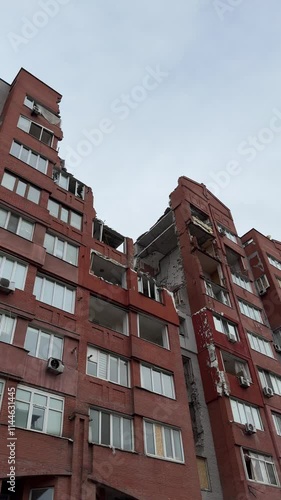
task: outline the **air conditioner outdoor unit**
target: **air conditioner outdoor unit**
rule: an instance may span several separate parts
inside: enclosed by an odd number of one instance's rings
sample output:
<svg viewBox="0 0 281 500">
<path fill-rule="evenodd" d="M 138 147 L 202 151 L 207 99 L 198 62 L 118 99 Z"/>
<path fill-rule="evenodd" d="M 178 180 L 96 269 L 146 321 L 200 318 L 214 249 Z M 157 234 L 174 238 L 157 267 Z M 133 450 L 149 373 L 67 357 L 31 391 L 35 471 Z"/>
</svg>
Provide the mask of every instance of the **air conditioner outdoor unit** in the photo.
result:
<svg viewBox="0 0 281 500">
<path fill-rule="evenodd" d="M 47 368 L 48 370 L 58 375 L 59 374 L 63 373 L 64 369 L 64 366 L 61 360 L 54 358 L 50 358 L 48 359 Z"/>
<path fill-rule="evenodd" d="M 259 291 L 259 295 L 262 296 L 266 294 L 267 292 L 267 290 L 266 289 L 262 289 Z"/>
<path fill-rule="evenodd" d="M 274 394 L 273 389 L 267 386 L 263 388 L 263 392 L 266 397 L 268 397 L 268 398 L 273 396 Z"/>
<path fill-rule="evenodd" d="M 40 113 L 40 110 L 38 106 L 35 104 L 34 105 L 32 109 L 32 114 L 37 115 L 41 114 Z"/>
<path fill-rule="evenodd" d="M 239 385 L 244 388 L 247 388 L 251 386 L 250 381 L 246 378 L 242 376 L 240 376 L 239 379 Z"/>
<path fill-rule="evenodd" d="M 219 233 L 221 236 L 225 236 L 226 235 L 226 231 L 222 228 L 219 228 Z"/>
<path fill-rule="evenodd" d="M 15 291 L 15 283 L 8 280 L 9 279 L 4 278 L 0 278 L 0 292 L 4 292 L 4 293 L 8 294 Z"/>
<path fill-rule="evenodd" d="M 281 353 L 281 345 L 275 343 L 273 345 L 275 350 L 277 350 L 275 351 Z"/>
<path fill-rule="evenodd" d="M 231 343 L 235 343 L 237 342 L 237 338 L 236 338 L 235 334 L 231 333 L 228 333 L 228 339 Z"/>
<path fill-rule="evenodd" d="M 245 433 L 249 435 L 256 433 L 256 429 L 254 425 L 255 424 L 250 423 L 246 423 L 245 426 Z"/>
</svg>

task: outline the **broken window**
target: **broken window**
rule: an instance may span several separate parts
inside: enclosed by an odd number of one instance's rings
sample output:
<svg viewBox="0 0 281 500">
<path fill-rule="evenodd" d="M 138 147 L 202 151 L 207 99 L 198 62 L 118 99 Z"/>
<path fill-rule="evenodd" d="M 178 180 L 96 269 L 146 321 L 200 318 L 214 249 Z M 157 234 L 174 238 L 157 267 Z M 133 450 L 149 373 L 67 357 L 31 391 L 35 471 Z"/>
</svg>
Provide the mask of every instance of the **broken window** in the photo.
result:
<svg viewBox="0 0 281 500">
<path fill-rule="evenodd" d="M 126 251 L 125 242 L 125 238 L 121 235 L 112 229 L 105 225 L 102 221 L 98 219 L 94 219 L 93 224 L 93 238 L 104 243 L 109 246 L 121 252 L 125 253 Z"/>
<path fill-rule="evenodd" d="M 161 301 L 160 299 L 161 295 L 160 294 L 160 290 L 157 286 L 155 280 L 149 276 L 144 274 L 140 274 L 138 277 L 138 291 L 146 296 L 159 302 Z"/>
<path fill-rule="evenodd" d="M 243 457 L 248 479 L 260 483 L 261 483 L 279 486 L 279 482 L 274 462 L 272 456 L 266 455 L 248 450 L 243 448 Z"/>
<path fill-rule="evenodd" d="M 225 372 L 226 372 L 231 375 L 233 375 L 239 377 L 243 377 L 250 381 L 251 381 L 251 378 L 247 362 L 242 359 L 232 355 L 231 354 L 221 350 L 221 354 Z"/>
<path fill-rule="evenodd" d="M 185 318 L 184 318 L 180 316 L 179 317 L 179 322 L 180 320 L 179 329 L 179 334 L 184 337 L 186 336 L 186 322 Z"/>
<path fill-rule="evenodd" d="M 91 271 L 97 276 L 112 284 L 120 286 L 124 288 L 126 287 L 126 269 L 122 266 L 113 262 L 112 260 L 103 257 L 97 253 L 93 252 L 91 262 Z"/>
<path fill-rule="evenodd" d="M 197 456 L 196 458 L 198 471 L 200 484 L 200 489 L 204 491 L 211 491 L 209 474 L 208 467 L 207 459 L 202 457 Z"/>
<path fill-rule="evenodd" d="M 138 314 L 138 325 L 139 337 L 143 339 L 168 349 L 169 348 L 168 339 L 167 326 L 162 322 L 150 317 L 144 315 Z"/>
<path fill-rule="evenodd" d="M 70 192 L 81 199 L 84 199 L 85 192 L 85 188 L 84 184 L 79 181 L 72 176 L 72 175 L 67 173 L 65 168 L 64 170 L 54 169 L 53 172 L 53 178 L 54 182 L 60 186 L 62 188 Z"/>
<path fill-rule="evenodd" d="M 94 296 L 91 296 L 90 301 L 90 307 L 89 320 L 106 328 L 116 331 L 125 335 L 128 335 L 128 315 L 126 311 L 120 307 L 116 306 L 111 303 Z"/>
</svg>

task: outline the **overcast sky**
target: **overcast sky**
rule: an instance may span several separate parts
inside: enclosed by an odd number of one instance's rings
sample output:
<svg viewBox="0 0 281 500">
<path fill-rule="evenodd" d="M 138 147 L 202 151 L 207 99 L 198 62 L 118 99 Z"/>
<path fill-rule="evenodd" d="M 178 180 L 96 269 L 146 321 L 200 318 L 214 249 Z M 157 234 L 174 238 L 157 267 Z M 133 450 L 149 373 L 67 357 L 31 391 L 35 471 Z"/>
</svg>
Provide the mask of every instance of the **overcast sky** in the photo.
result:
<svg viewBox="0 0 281 500">
<path fill-rule="evenodd" d="M 1 9 L 0 77 L 11 83 L 19 69 L 23 67 L 62 94 L 61 112 L 64 138 L 60 146 L 60 157 L 66 157 L 68 170 L 93 189 L 98 217 L 123 234 L 135 238 L 149 228 L 166 209 L 170 192 L 176 187 L 178 176 L 185 175 L 205 184 L 230 208 L 240 236 L 252 227 L 281 240 L 280 210 L 281 198 L 281 75 L 280 64 L 281 34 L 281 0 L 79 0 L 14 0 Z"/>
</svg>

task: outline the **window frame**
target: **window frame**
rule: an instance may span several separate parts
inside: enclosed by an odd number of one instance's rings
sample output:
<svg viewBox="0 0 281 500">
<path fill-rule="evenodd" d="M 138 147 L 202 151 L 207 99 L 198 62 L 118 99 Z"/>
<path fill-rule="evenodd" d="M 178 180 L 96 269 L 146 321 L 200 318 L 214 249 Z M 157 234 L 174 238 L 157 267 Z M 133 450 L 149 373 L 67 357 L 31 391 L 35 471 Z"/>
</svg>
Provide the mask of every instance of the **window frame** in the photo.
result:
<svg viewBox="0 0 281 500">
<path fill-rule="evenodd" d="M 173 374 L 151 365 L 144 363 L 140 363 L 141 386 L 144 389 L 155 394 L 157 394 L 170 399 L 174 400 L 176 399 L 175 392 L 175 387 L 174 378 Z M 169 376 L 171 381 L 172 392 L 172 396 L 168 396 L 168 395 L 164 393 L 164 390 L 163 375 Z M 151 383 L 152 389 L 148 389 L 144 384 L 144 381 L 143 368 L 150 370 Z M 153 376 L 153 372 L 159 373 L 160 375 L 160 380 L 162 392 L 158 392 L 154 387 L 155 383 Z"/>
<path fill-rule="evenodd" d="M 280 261 L 271 255 L 269 254 L 267 254 L 267 257 L 270 264 L 274 267 L 280 270 L 281 270 L 281 261 Z"/>
<path fill-rule="evenodd" d="M 76 288 L 69 286 L 64 283 L 45 276 L 43 276 L 39 274 L 40 275 L 36 275 L 34 283 L 33 293 L 38 301 L 44 303 L 53 307 L 56 307 L 60 310 L 62 310 L 70 314 L 74 314 L 75 312 L 76 292 Z M 68 310 L 68 309 L 57 307 L 54 302 L 54 298 L 55 286 L 58 285 L 64 287 L 63 300 L 63 305 L 64 305 L 66 297 L 65 296 L 65 291 L 67 290 L 72 292 L 73 293 L 72 298 L 72 304 L 71 311 Z M 53 283 L 54 287 L 52 291 L 52 298 L 51 303 L 43 301 L 42 298 L 44 295 L 46 286 L 46 282 Z M 39 279 L 43 280 L 42 281 L 42 285 L 40 286 L 40 290 L 39 294 L 40 298 L 37 298 L 35 291 L 35 289 L 37 285 L 37 280 Z"/>
<path fill-rule="evenodd" d="M 253 293 L 253 289 L 251 281 L 246 278 L 238 273 L 231 271 L 231 275 L 233 283 L 242 288 L 246 290 L 251 293 Z"/>
<path fill-rule="evenodd" d="M 40 154 L 19 142 L 15 140 L 13 140 L 10 150 L 9 154 L 14 157 L 18 159 L 38 171 L 44 174 L 46 174 L 48 169 L 49 161 L 48 159 L 40 155 Z M 37 156 L 36 162 L 36 166 L 33 166 L 30 162 L 31 154 Z M 12 153 L 15 144 L 20 147 L 19 154 L 19 155 Z M 23 160 L 21 156 L 24 149 L 28 151 L 27 156 L 27 161 Z M 37 167 L 39 167 L 40 160 L 44 160 L 42 161 L 45 162 L 44 168 L 43 170 Z"/>
<path fill-rule="evenodd" d="M 156 458 L 162 460 L 166 460 L 170 462 L 180 463 L 184 464 L 185 462 L 184 450 L 181 429 L 145 418 L 143 418 L 143 425 L 144 445 L 144 449 L 145 455 L 151 457 Z M 170 436 L 172 436 L 171 441 L 172 448 L 173 458 L 167 456 L 166 444 L 165 439 L 165 429 L 178 432 L 182 458 L 181 460 L 174 458 L 175 454 L 175 449 L 174 436 L 172 431 Z M 155 450 L 155 454 L 149 453 L 147 450 L 147 442 L 146 423 L 153 425 L 153 443 Z M 156 447 L 155 445 L 156 441 L 156 437 L 155 426 L 161 427 L 161 431 L 162 443 L 161 443 L 163 450 L 163 456 L 156 454 Z"/>
<path fill-rule="evenodd" d="M 237 342 L 240 340 L 238 330 L 238 325 L 234 323 L 223 317 L 222 317 L 218 314 L 212 314 L 213 317 L 214 329 L 219 332 L 222 333 L 228 337 L 232 334 L 235 334 L 235 337 Z M 216 328 L 216 321 L 220 324 L 221 328 L 220 329 Z"/>
<path fill-rule="evenodd" d="M 261 354 L 271 358 L 275 360 L 275 358 L 271 345 L 270 341 L 269 341 L 258 335 L 254 333 L 247 330 L 247 334 L 249 341 L 251 349 Z M 252 339 L 257 339 L 257 346 L 260 346 L 260 341 L 264 347 L 264 351 L 267 351 L 268 348 L 271 353 L 272 354 L 268 354 L 268 353 L 254 347 L 255 343 L 256 342 Z"/>
<path fill-rule="evenodd" d="M 122 451 L 133 452 L 135 451 L 134 438 L 134 419 L 126 415 L 126 416 L 117 412 L 113 412 L 99 408 L 93 406 L 89 408 L 89 412 L 90 422 L 94 420 L 91 417 L 91 411 L 96 411 L 98 414 L 98 442 L 93 441 L 93 435 L 91 425 L 90 423 L 89 428 L 89 443 L 95 445 L 104 446 L 113 449 L 118 449 Z M 102 418 L 102 414 L 109 415 L 109 440 L 110 444 L 106 444 L 101 442 L 102 438 L 102 427 L 101 422 Z M 114 436 L 113 433 L 113 418 L 115 417 L 120 418 L 120 429 L 121 447 L 117 447 L 113 445 Z M 131 450 L 124 448 L 124 420 L 130 421 L 130 432 Z"/>
<path fill-rule="evenodd" d="M 253 320 L 259 323 L 264 324 L 265 324 L 264 318 L 263 317 L 263 313 L 262 309 L 260 309 L 247 302 L 240 298 L 238 298 L 238 302 L 239 308 L 240 313 Z M 254 315 L 256 314 L 254 313 L 258 313 L 258 317 Z M 250 311 L 254 312 L 253 313 L 252 316 Z M 246 312 L 244 311 L 248 311 L 248 315 Z"/>
<path fill-rule="evenodd" d="M 257 430 L 264 431 L 264 428 L 261 416 L 259 407 L 251 404 L 247 402 L 231 397 L 230 398 L 230 405 L 233 418 L 233 422 L 243 425 L 247 424 L 246 423 L 254 425 L 254 426 Z M 239 416 L 240 420 L 235 420 L 235 414 L 233 410 L 232 402 L 236 403 Z M 241 418 L 240 411 L 238 405 L 239 404 L 243 406 L 243 411 L 245 415 L 246 419 L 244 423 L 242 416 Z M 253 415 L 253 409 L 256 410 L 257 414 L 257 418 L 256 419 Z M 248 413 L 250 413 L 251 417 L 252 418 L 247 418 L 249 417 Z M 259 425 L 255 425 L 257 424 L 257 421 Z"/>
<path fill-rule="evenodd" d="M 38 188 L 31 183 L 15 175 L 6 169 L 3 174 L 1 182 L 1 186 L 5 187 L 5 188 L 21 197 L 26 199 L 29 201 L 38 205 L 40 204 L 41 189 Z M 5 175 L 7 175 L 14 178 L 14 185 L 12 190 L 8 187 L 3 185 L 3 183 Z M 37 191 L 39 195 L 38 200 L 37 202 L 33 200 L 29 197 L 30 189 L 31 188 Z M 21 194 L 17 192 L 17 189 L 20 182 L 26 185 L 24 195 Z"/>
<path fill-rule="evenodd" d="M 51 255 L 72 265 L 76 267 L 78 267 L 79 247 L 79 246 L 73 244 L 68 241 L 53 234 L 46 231 L 45 235 L 43 245 L 49 255 Z M 67 252 L 67 250 L 69 246 L 74 248 L 76 251 L 76 256 L 75 263 L 71 262 L 66 258 Z M 54 239 L 53 248 L 53 252 L 48 251 L 48 250 L 45 245 L 45 240 L 47 236 L 52 238 Z M 63 256 L 61 257 L 55 253 L 57 250 L 58 243 L 59 241 L 63 243 Z"/>
<path fill-rule="evenodd" d="M 268 370 L 262 368 L 258 368 L 258 372 L 260 381 L 262 388 L 266 387 L 270 387 L 275 395 L 281 396 L 281 377 L 280 377 L 276 374 Z"/>
<path fill-rule="evenodd" d="M 8 260 L 13 262 L 13 269 L 11 275 L 11 279 L 7 278 L 10 282 L 15 284 L 15 288 L 19 290 L 23 290 L 25 289 L 27 274 L 28 268 L 28 264 L 9 255 L 4 254 L 0 252 L 0 275 L 1 277 L 5 277 L 6 276 L 1 276 L 3 266 L 4 266 L 3 262 L 5 263 Z M 25 267 L 24 275 L 23 280 L 23 285 L 21 289 L 16 283 L 15 278 L 15 277 L 17 266 L 18 264 L 24 267 Z M 2 257 L 3 261 L 1 261 Z"/>
<path fill-rule="evenodd" d="M 87 347 L 86 373 L 89 376 L 110 382 L 120 386 L 129 388 L 131 387 L 130 380 L 130 364 L 128 360 L 122 357 L 117 354 L 105 351 L 98 348 L 94 346 L 88 344 Z M 117 375 L 118 381 L 111 380 L 110 375 L 110 369 L 111 367 L 110 362 L 112 358 L 117 359 Z M 100 376 L 99 373 L 100 360 L 101 354 L 106 355 L 106 378 Z M 126 363 L 126 373 L 128 384 L 126 385 L 121 384 L 121 361 Z M 97 365 L 97 375 L 93 375 L 88 372 L 88 363 L 92 363 Z M 88 358 L 92 355 L 88 353 L 92 350 L 97 352 L 97 360 L 95 363 Z"/>
<path fill-rule="evenodd" d="M 22 427 L 15 424 L 15 427 L 44 434 L 60 437 L 62 436 L 64 413 L 64 407 L 65 399 L 62 397 L 52 393 L 40 390 L 24 385 L 18 384 L 15 396 L 15 406 L 17 402 L 29 404 L 28 412 L 27 417 L 27 423 L 26 427 Z M 61 414 L 60 426 L 60 430 L 59 434 L 52 434 L 47 432 L 47 428 L 50 410 L 53 410 Z M 43 419 L 43 430 L 35 429 L 31 428 L 33 412 L 34 408 L 44 408 L 45 411 Z M 18 389 L 23 391 L 30 392 L 30 400 L 28 401 L 21 399 L 17 399 L 17 391 Z M 47 402 L 46 406 L 37 404 L 33 402 L 35 394 L 47 398 Z M 57 400 L 62 403 L 62 410 L 56 409 L 50 407 L 50 399 L 52 398 Z"/>
<path fill-rule="evenodd" d="M 218 225 L 219 233 L 225 233 L 225 236 L 231 241 L 237 244 L 238 244 L 238 236 L 233 233 L 228 229 L 226 227 L 219 224 Z"/>
<path fill-rule="evenodd" d="M 4 396 L 5 389 L 5 385 L 6 381 L 4 379 L 0 378 L 0 384 L 3 384 L 2 391 L 0 391 L 0 411 L 1 409 L 1 408 Z"/>
<path fill-rule="evenodd" d="M 0 342 L 6 343 L 8 344 L 12 344 L 14 339 L 14 335 L 17 323 L 17 317 L 9 313 L 9 317 L 5 312 L 0 311 Z M 1 340 L 1 336 L 3 332 L 3 328 L 2 324 L 4 323 L 4 327 L 6 323 L 6 318 L 11 319 L 13 319 L 13 323 L 11 335 L 10 340 L 9 342 L 5 342 L 4 340 Z"/>
<path fill-rule="evenodd" d="M 145 274 L 138 274 L 138 292 L 144 295 L 144 296 L 156 301 L 157 302 L 161 303 L 161 290 L 159 286 L 158 288 L 156 281 L 151 277 Z M 144 288 L 144 282 L 146 282 L 146 285 L 147 293 L 145 293 Z"/>
<path fill-rule="evenodd" d="M 30 355 L 31 351 L 28 352 L 28 355 L 39 359 L 48 360 L 49 358 L 53 358 L 60 359 L 62 362 L 63 357 L 64 345 L 64 337 L 55 333 L 46 331 L 31 325 L 28 325 L 27 329 L 26 330 L 24 347 L 27 351 L 28 350 L 25 346 L 28 332 L 29 328 L 37 331 L 37 337 L 35 350 L 35 354 L 31 354 Z M 38 354 L 40 350 L 40 342 L 43 335 L 47 335 L 51 338 L 49 340 L 48 353 L 47 357 L 42 357 L 38 355 Z M 61 356 L 58 356 L 55 351 L 56 347 L 54 344 L 54 338 L 58 338 L 62 341 L 61 346 Z"/>
<path fill-rule="evenodd" d="M 54 132 L 46 127 L 45 127 L 30 119 L 23 115 L 20 115 L 20 116 L 17 123 L 17 128 L 18 128 L 29 135 L 47 146 L 52 148 L 53 147 L 54 137 Z M 35 135 L 30 133 L 30 128 L 31 130 L 32 124 L 41 129 L 40 133 L 40 137 L 36 137 Z M 22 119 L 29 123 L 29 129 L 28 131 L 21 127 L 19 125 L 21 119 Z M 44 142 L 46 141 L 42 141 L 42 137 L 45 131 L 51 136 L 50 141 L 50 143 Z"/>
<path fill-rule="evenodd" d="M 59 220 L 65 224 L 69 225 L 73 228 L 77 230 L 82 231 L 83 221 L 83 215 L 71 209 L 57 201 L 50 197 L 47 204 L 47 209 L 50 215 L 51 216 Z M 55 215 L 51 212 L 49 208 L 49 203 L 52 202 L 58 206 L 58 215 Z M 78 226 L 71 223 L 72 218 L 72 214 L 73 214 L 80 217 L 80 227 L 76 227 Z M 61 216 L 63 210 L 67 211 L 68 215 L 67 216 L 67 221 L 64 220 Z"/>
<path fill-rule="evenodd" d="M 51 487 L 47 486 L 46 487 L 40 488 L 32 488 L 30 491 L 29 496 L 29 500 L 33 500 L 32 496 L 33 498 L 32 492 L 35 491 L 42 490 L 40 491 L 51 490 L 52 496 L 50 500 L 54 500 L 54 488 L 52 485 Z"/>
<path fill-rule="evenodd" d="M 280 436 L 281 436 L 281 413 L 280 413 L 273 411 L 270 413 L 272 414 L 272 418 L 276 432 L 277 435 Z M 278 423 L 278 420 L 280 420 L 280 423 Z"/>
<path fill-rule="evenodd" d="M 1 206 L 0 207 L 0 213 L 1 211 L 6 213 L 6 218 L 4 226 L 0 225 L 0 229 L 1 228 L 10 232 L 18 236 L 27 240 L 28 241 L 33 241 L 34 230 L 35 228 L 35 224 L 29 220 L 24 218 L 20 215 L 17 214 L 17 213 L 10 210 L 7 210 Z M 23 222 L 31 225 L 32 227 L 31 237 L 27 238 L 21 234 L 20 233 Z M 17 223 L 17 227 L 15 232 L 8 228 L 10 221 L 11 217 L 15 217 L 18 219 Z"/>
<path fill-rule="evenodd" d="M 255 483 L 268 485 L 269 486 L 280 487 L 280 483 L 275 463 L 272 456 L 270 455 L 265 455 L 256 451 L 253 451 L 249 449 L 241 447 L 241 451 L 243 464 L 245 473 L 245 476 L 247 480 Z M 261 462 L 265 464 L 269 464 L 272 466 L 272 470 L 274 474 L 276 480 L 276 484 L 272 483 L 249 478 L 245 457 L 246 453 L 250 458 L 252 458 L 258 462 Z M 263 460 L 259 458 L 256 457 L 260 457 L 258 456 L 265 458 L 272 459 L 270 460 Z M 252 467 L 253 472 L 255 472 L 254 467 Z M 267 469 L 266 470 L 266 472 L 268 476 Z M 251 456 L 251 454 L 256 456 Z M 265 466 L 266 469 L 266 465 Z"/>
<path fill-rule="evenodd" d="M 156 320 L 153 316 L 141 313 L 137 313 L 137 329 L 138 337 L 146 342 L 148 342 L 163 349 L 170 350 L 169 334 L 168 329 L 168 325 L 162 321 Z M 150 320 L 160 323 L 162 326 L 162 341 L 163 345 L 157 343 L 152 341 L 145 338 L 140 335 L 140 318 L 141 316 L 147 318 Z"/>
</svg>

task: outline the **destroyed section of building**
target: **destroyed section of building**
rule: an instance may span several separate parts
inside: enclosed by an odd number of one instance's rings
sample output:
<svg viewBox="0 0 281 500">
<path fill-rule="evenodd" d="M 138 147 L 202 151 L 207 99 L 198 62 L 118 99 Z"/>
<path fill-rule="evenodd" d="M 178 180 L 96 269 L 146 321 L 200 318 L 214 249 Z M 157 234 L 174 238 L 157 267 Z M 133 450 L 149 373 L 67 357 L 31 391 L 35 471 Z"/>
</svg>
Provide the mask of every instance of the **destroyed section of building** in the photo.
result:
<svg viewBox="0 0 281 500">
<path fill-rule="evenodd" d="M 184 270 L 178 237 L 178 230 L 175 223 L 174 214 L 170 207 L 165 212 L 149 231 L 140 236 L 135 243 L 135 267 L 139 272 L 150 272 L 157 287 L 167 288 L 172 293 L 179 320 L 179 328 L 178 332 L 181 347 L 182 363 L 185 379 L 185 384 L 192 424 L 193 436 L 196 452 L 196 458 L 200 482 L 202 498 L 213 500 L 223 499 L 220 482 L 207 406 L 205 402 L 204 391 L 198 362 L 196 340 L 191 315 L 186 285 L 187 277 Z M 195 220 L 194 229 L 194 241 L 197 234 L 197 241 L 209 248 L 213 237 L 205 237 L 205 230 L 201 231 L 201 218 L 199 223 Z M 209 225 L 205 217 L 204 227 Z"/>
</svg>

